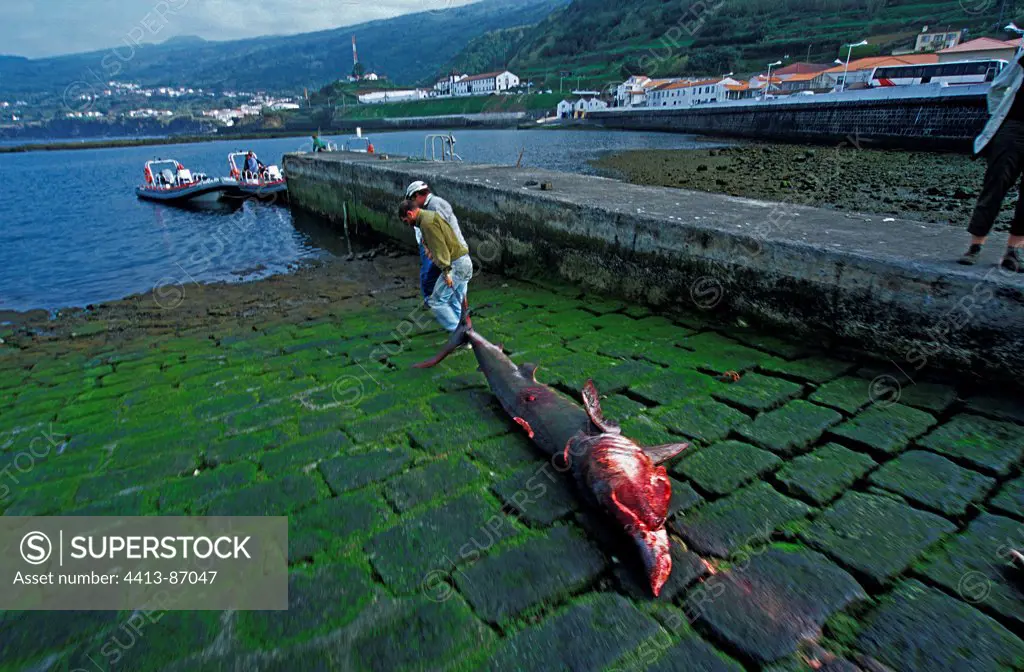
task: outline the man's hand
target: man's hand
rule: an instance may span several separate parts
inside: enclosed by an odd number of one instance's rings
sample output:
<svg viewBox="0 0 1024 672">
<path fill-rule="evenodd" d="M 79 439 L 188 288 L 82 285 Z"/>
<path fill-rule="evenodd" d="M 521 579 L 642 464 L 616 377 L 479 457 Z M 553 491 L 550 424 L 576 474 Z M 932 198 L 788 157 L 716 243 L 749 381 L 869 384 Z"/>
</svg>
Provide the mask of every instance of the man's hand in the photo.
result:
<svg viewBox="0 0 1024 672">
<path fill-rule="evenodd" d="M 433 261 L 433 256 L 429 248 L 425 246 L 424 247 L 425 254 L 428 259 L 428 260 Z"/>
<path fill-rule="evenodd" d="M 446 273 L 443 277 L 444 277 L 445 284 L 450 288 L 453 288 L 454 284 L 452 279 L 450 275 Z"/>
</svg>

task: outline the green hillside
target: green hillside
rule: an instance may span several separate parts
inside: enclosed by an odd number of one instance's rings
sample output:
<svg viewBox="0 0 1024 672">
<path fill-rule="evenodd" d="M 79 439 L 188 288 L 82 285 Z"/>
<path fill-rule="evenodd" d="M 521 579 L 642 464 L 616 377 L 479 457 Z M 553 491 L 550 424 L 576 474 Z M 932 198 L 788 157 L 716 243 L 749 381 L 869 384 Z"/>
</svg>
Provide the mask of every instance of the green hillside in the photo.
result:
<svg viewBox="0 0 1024 672">
<path fill-rule="evenodd" d="M 564 6 L 568 0 L 485 0 L 462 6 L 421 12 L 353 26 L 297 35 L 265 37 L 229 42 L 211 42 L 194 38 L 172 39 L 163 44 L 133 48 L 122 43 L 109 50 L 39 59 L 0 56 L 0 97 L 50 94 L 58 99 L 72 82 L 78 92 L 99 88 L 108 80 L 133 81 L 145 86 L 177 86 L 298 93 L 306 87 L 312 90 L 350 74 L 352 67 L 351 37 L 356 35 L 362 64 L 392 80 L 409 86 L 431 78 L 443 65 L 457 55 L 470 41 L 489 31 L 542 21 L 552 10 Z"/>
<path fill-rule="evenodd" d="M 1015 17 L 1014 2 L 999 0 L 712 0 L 676 3 L 663 0 L 574 0 L 567 7 L 555 11 L 534 28 L 520 32 L 518 41 L 508 46 L 510 69 L 546 88 L 558 88 L 562 72 L 570 72 L 564 86 L 603 90 L 632 73 L 651 75 L 750 73 L 762 71 L 767 63 L 777 60 L 829 63 L 842 54 L 841 45 L 867 38 L 873 43 L 860 54 L 883 53 L 912 44 L 916 34 L 926 25 L 934 29 L 969 29 L 971 37 L 990 35 L 1009 37 L 997 29 Z M 455 60 L 477 58 L 490 42 L 505 44 L 507 36 L 484 35 L 471 43 Z"/>
<path fill-rule="evenodd" d="M 516 54 L 520 46 L 536 26 L 520 26 L 490 32 L 471 40 L 467 47 L 442 68 L 441 72 L 474 73 L 493 71 L 505 68 L 510 58 Z"/>
</svg>

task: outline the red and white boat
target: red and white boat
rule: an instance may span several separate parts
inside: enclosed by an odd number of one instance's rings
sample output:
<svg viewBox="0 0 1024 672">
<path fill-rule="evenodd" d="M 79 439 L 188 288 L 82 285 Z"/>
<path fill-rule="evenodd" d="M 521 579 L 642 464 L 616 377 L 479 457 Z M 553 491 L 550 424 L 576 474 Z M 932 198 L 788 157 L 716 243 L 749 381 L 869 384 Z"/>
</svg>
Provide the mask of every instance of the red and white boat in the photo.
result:
<svg viewBox="0 0 1024 672">
<path fill-rule="evenodd" d="M 158 159 L 146 162 L 144 170 L 145 182 L 136 188 L 137 196 L 141 199 L 178 205 L 191 204 L 216 203 L 230 190 L 235 186 L 222 178 L 211 178 L 201 173 L 194 174 L 179 162 L 172 159 Z"/>
<path fill-rule="evenodd" d="M 245 162 L 248 152 L 235 152 L 228 155 L 230 174 L 228 181 L 232 183 L 234 188 L 229 195 L 234 197 L 247 198 L 256 198 L 262 200 L 275 200 L 287 195 L 287 182 L 279 167 L 275 165 L 265 166 L 255 173 L 245 170 Z"/>
</svg>

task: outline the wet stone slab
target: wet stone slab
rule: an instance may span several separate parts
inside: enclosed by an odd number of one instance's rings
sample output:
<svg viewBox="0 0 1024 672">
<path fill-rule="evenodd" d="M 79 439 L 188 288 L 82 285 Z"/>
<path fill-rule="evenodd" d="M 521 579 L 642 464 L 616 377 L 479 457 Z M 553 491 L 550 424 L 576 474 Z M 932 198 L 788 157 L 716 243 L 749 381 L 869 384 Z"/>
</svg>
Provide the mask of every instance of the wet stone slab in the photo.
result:
<svg viewBox="0 0 1024 672">
<path fill-rule="evenodd" d="M 202 473 L 198 476 L 189 476 L 169 481 L 160 491 L 159 500 L 159 509 L 162 514 L 168 515 L 172 512 L 184 512 L 189 511 L 197 514 L 205 509 L 208 503 L 221 494 L 244 487 L 256 480 L 257 469 L 255 465 L 246 463 L 228 465 Z"/>
<path fill-rule="evenodd" d="M 463 457 L 457 457 L 444 460 L 413 470 L 389 480 L 383 488 L 388 499 L 400 513 L 435 499 L 448 498 L 481 476 L 479 470 Z"/>
<path fill-rule="evenodd" d="M 784 492 L 812 502 L 818 505 L 824 505 L 834 499 L 877 465 L 870 457 L 833 443 L 822 447 L 809 454 L 798 457 L 786 464 L 775 476 Z"/>
<path fill-rule="evenodd" d="M 1017 629 L 1024 625 L 1024 586 L 1019 579 L 1019 569 L 1014 566 L 1009 552 L 1011 548 L 1024 549 L 1024 528 L 1019 522 L 1000 516 L 983 514 L 969 524 L 967 530 L 928 554 L 918 568 L 917 573 L 944 587 L 964 601 L 982 610 L 998 614 L 1007 622 L 1015 622 Z"/>
<path fill-rule="evenodd" d="M 872 452 L 884 455 L 893 455 L 905 449 L 912 439 L 923 434 L 937 423 L 934 417 L 922 411 L 897 404 L 893 405 L 876 405 L 844 423 L 829 430 L 832 435 Z"/>
<path fill-rule="evenodd" d="M 936 543 L 944 535 L 955 531 L 957 526 L 939 516 L 915 509 L 887 498 L 854 492 L 850 492 L 817 517 L 812 525 L 800 535 L 813 547 L 834 557 L 844 566 L 857 572 L 877 585 L 883 585 L 902 572 L 929 547 Z"/>
<path fill-rule="evenodd" d="M 166 612 L 159 616 L 153 615 L 152 621 L 144 615 L 129 625 L 126 620 L 123 628 L 107 635 L 107 639 L 83 644 L 58 664 L 58 668 L 74 670 L 97 668 L 96 663 L 112 659 L 117 655 L 117 664 L 110 664 L 110 669 L 136 669 L 140 670 L 165 669 L 168 663 L 178 661 L 205 647 L 219 636 L 224 626 L 219 612 Z M 149 632 L 156 632 L 159 627 L 160 636 L 145 636 Z M 133 627 L 139 631 L 137 636 Z"/>
<path fill-rule="evenodd" d="M 668 517 L 671 517 L 694 508 L 704 502 L 703 497 L 695 491 L 693 487 L 687 483 L 684 483 L 670 476 L 669 478 L 671 486 L 671 496 L 668 513 Z"/>
<path fill-rule="evenodd" d="M 212 500 L 205 514 L 209 516 L 281 516 L 297 510 L 316 501 L 319 497 L 315 479 L 306 475 L 290 475 L 282 478 L 254 484 L 233 492 L 226 493 Z"/>
<path fill-rule="evenodd" d="M 834 408 L 849 414 L 855 413 L 872 403 L 869 386 L 870 382 L 858 377 L 847 376 L 832 381 L 822 386 L 809 397 L 810 401 Z"/>
<path fill-rule="evenodd" d="M 486 440 L 473 442 L 470 453 L 475 460 L 482 466 L 495 472 L 503 472 L 531 465 L 538 468 L 549 459 L 545 457 L 543 453 L 535 447 L 522 431 Z"/>
<path fill-rule="evenodd" d="M 912 579 L 900 585 L 891 593 L 883 597 L 878 608 L 867 616 L 854 646 L 896 670 L 908 672 L 934 672 L 938 670 L 969 670 L 973 672 L 995 672 L 1018 668 L 1024 656 L 1024 643 L 994 620 L 968 605 Z"/>
<path fill-rule="evenodd" d="M 501 623 L 515 618 L 524 611 L 545 602 L 552 603 L 579 590 L 595 580 L 605 568 L 606 562 L 604 555 L 578 533 L 566 527 L 558 527 L 509 549 L 488 554 L 480 560 L 454 572 L 455 585 L 480 617 L 492 623 Z"/>
<path fill-rule="evenodd" d="M 1004 476 L 1009 475 L 1014 465 L 1024 457 L 1024 433 L 1021 428 L 1010 423 L 993 420 L 975 415 L 964 414 L 957 416 L 919 441 L 921 446 L 960 461 L 966 462 L 988 473 Z"/>
<path fill-rule="evenodd" d="M 712 395 L 715 399 L 738 407 L 751 413 L 761 413 L 778 407 L 801 394 L 803 390 L 803 385 L 786 380 L 756 373 L 748 373 L 733 383 L 721 382 L 713 388 Z"/>
<path fill-rule="evenodd" d="M 799 501 L 786 497 L 775 490 L 767 483 L 759 482 L 680 517 L 674 517 L 670 523 L 671 530 L 682 536 L 696 552 L 724 558 L 740 548 L 766 541 L 774 530 L 789 522 L 806 518 L 811 512 L 811 508 Z"/>
<path fill-rule="evenodd" d="M 804 452 L 818 440 L 828 428 L 837 424 L 843 420 L 843 416 L 837 411 L 801 400 L 795 400 L 778 410 L 759 415 L 753 423 L 738 427 L 737 432 L 753 443 L 785 457 Z"/>
<path fill-rule="evenodd" d="M 782 460 L 772 453 L 761 450 L 751 445 L 736 441 L 725 441 L 696 451 L 683 457 L 672 469 L 672 473 L 678 477 L 688 479 L 703 491 L 715 495 L 723 495 L 733 492 L 741 486 L 779 468 L 782 464 Z"/>
<path fill-rule="evenodd" d="M 647 412 L 647 406 L 628 397 L 621 394 L 613 394 L 602 398 L 601 403 L 604 415 L 608 419 L 620 423 L 626 420 Z"/>
<path fill-rule="evenodd" d="M 294 563 L 313 558 L 316 554 L 328 551 L 339 545 L 344 545 L 364 536 L 372 530 L 387 525 L 393 514 L 392 510 L 377 492 L 359 492 L 332 498 L 307 508 L 289 519 L 289 562 Z"/>
<path fill-rule="evenodd" d="M 681 437 L 672 433 L 662 424 L 649 415 L 638 415 L 621 423 L 622 434 L 628 437 L 640 445 L 652 446 L 679 442 Z"/>
<path fill-rule="evenodd" d="M 854 602 L 868 598 L 854 578 L 820 554 L 805 549 L 789 550 L 773 547 L 753 557 L 750 562 L 715 577 L 721 586 L 713 600 L 705 590 L 697 590 L 685 601 L 685 611 L 713 632 L 716 637 L 751 660 L 767 664 L 793 653 L 804 638 L 820 629 L 829 616 Z"/>
<path fill-rule="evenodd" d="M 647 381 L 655 378 L 663 373 L 663 369 L 657 365 L 640 361 L 626 361 L 609 368 L 598 369 L 593 372 L 592 378 L 600 394 L 609 394 L 618 393 L 642 384 Z"/>
<path fill-rule="evenodd" d="M 360 488 L 399 472 L 411 463 L 413 456 L 411 450 L 405 447 L 397 447 L 361 454 L 340 456 L 320 463 L 319 470 L 330 488 L 335 495 Z"/>
<path fill-rule="evenodd" d="M 742 373 L 765 363 L 778 360 L 775 356 L 746 346 L 713 332 L 706 332 L 679 340 L 679 346 L 695 351 L 687 363 L 695 368 L 717 374 L 733 371 Z"/>
<path fill-rule="evenodd" d="M 430 572 L 449 572 L 454 565 L 477 556 L 484 550 L 518 533 L 511 520 L 477 494 L 468 494 L 455 499 L 440 507 L 428 510 L 412 517 L 405 517 L 394 527 L 371 538 L 365 545 L 365 549 L 374 567 L 385 583 L 396 590 L 410 592 L 423 586 L 430 578 Z"/>
<path fill-rule="evenodd" d="M 259 459 L 263 470 L 272 473 L 281 473 L 285 471 L 299 469 L 305 466 L 315 464 L 321 461 L 350 450 L 354 447 L 351 441 L 341 431 L 333 431 L 286 444 L 281 449 L 267 452 L 262 454 Z"/>
<path fill-rule="evenodd" d="M 260 611 L 238 612 L 238 637 L 256 648 L 261 648 L 269 643 L 279 644 L 300 639 L 351 622 L 373 598 L 374 588 L 368 569 L 352 563 L 336 563 L 317 567 L 315 571 L 293 571 L 289 576 L 289 607 L 287 611 Z"/>
<path fill-rule="evenodd" d="M 899 390 L 899 403 L 926 411 L 935 414 L 940 414 L 950 408 L 957 399 L 957 393 L 953 387 L 934 383 L 916 383 L 902 386 Z"/>
<path fill-rule="evenodd" d="M 740 664 L 695 635 L 687 634 L 681 641 L 667 649 L 661 657 L 650 666 L 646 668 L 647 672 L 743 672 L 743 668 Z"/>
<path fill-rule="evenodd" d="M 5 612 L 0 617 L 0 656 L 6 665 L 37 658 L 46 653 L 57 651 L 80 642 L 105 630 L 119 625 L 117 612 L 62 611 L 58 612 L 25 611 L 21 612 Z M 18 670 L 29 667 L 23 665 Z"/>
<path fill-rule="evenodd" d="M 522 519 L 535 526 L 547 526 L 581 508 L 578 497 L 571 482 L 571 473 L 560 473 L 549 460 L 522 468 L 495 484 L 494 491 L 505 505 L 516 511 Z"/>
<path fill-rule="evenodd" d="M 938 455 L 922 451 L 910 451 L 883 466 L 871 475 L 870 481 L 873 485 L 901 495 L 911 502 L 946 516 L 956 517 L 964 515 L 971 504 L 980 502 L 996 484 L 995 479 L 961 467 Z"/>
<path fill-rule="evenodd" d="M 612 593 L 599 593 L 579 600 L 566 609 L 548 617 L 537 625 L 528 626 L 510 636 L 498 648 L 485 669 L 501 672 L 514 669 L 519 671 L 578 670 L 603 669 L 660 631 L 657 621 L 642 613 L 626 598 Z"/>
<path fill-rule="evenodd" d="M 447 669 L 472 655 L 488 650 L 496 639 L 494 633 L 475 617 L 467 604 L 455 594 L 442 601 L 419 596 L 380 607 L 387 612 L 378 617 L 371 611 L 367 614 L 374 624 L 361 630 L 347 646 L 348 661 L 346 665 L 335 664 L 329 669 L 362 669 L 380 672 L 408 669 Z M 288 669 L 306 669 L 302 666 Z"/>
<path fill-rule="evenodd" d="M 1024 476 L 1005 484 L 994 498 L 990 501 L 990 507 L 998 512 L 1017 517 L 1019 519 L 1024 519 Z"/>
<path fill-rule="evenodd" d="M 852 370 L 856 364 L 839 360 L 815 357 L 792 361 L 769 361 L 762 364 L 762 369 L 775 375 L 820 385 L 835 379 Z"/>
<path fill-rule="evenodd" d="M 706 396 L 716 383 L 715 379 L 708 375 L 686 370 L 663 372 L 647 382 L 631 387 L 631 392 L 653 404 L 666 405 L 677 404 L 689 398 Z"/>
<path fill-rule="evenodd" d="M 677 405 L 663 407 L 653 410 L 650 415 L 672 432 L 706 444 L 723 439 L 735 428 L 751 421 L 745 413 L 703 396 L 689 400 Z"/>
</svg>

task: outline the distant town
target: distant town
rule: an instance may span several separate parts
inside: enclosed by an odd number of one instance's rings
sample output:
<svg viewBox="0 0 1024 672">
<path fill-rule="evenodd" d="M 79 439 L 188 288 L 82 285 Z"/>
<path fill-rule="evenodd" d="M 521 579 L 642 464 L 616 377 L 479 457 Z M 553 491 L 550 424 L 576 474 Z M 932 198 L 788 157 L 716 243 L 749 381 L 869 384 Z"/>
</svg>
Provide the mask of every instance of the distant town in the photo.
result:
<svg viewBox="0 0 1024 672">
<path fill-rule="evenodd" d="M 600 89 L 572 88 L 560 100 L 552 89 L 535 86 L 533 81 L 507 69 L 478 73 L 449 72 L 430 87 L 397 88 L 385 75 L 364 71 L 353 40 L 353 70 L 340 81 L 347 88 L 333 100 L 317 100 L 316 105 L 355 102 L 366 106 L 485 96 L 520 96 L 547 93 L 558 104 L 548 114 L 548 119 L 577 119 L 602 110 L 629 108 L 688 108 L 727 102 L 834 93 L 889 86 L 950 85 L 989 82 L 1013 56 L 1020 42 L 984 37 L 966 40 L 967 31 L 931 30 L 924 26 L 912 46 L 886 55 L 857 55 L 870 50 L 870 40 L 840 46 L 840 57 L 830 63 L 794 62 L 786 56 L 765 65 L 765 71 L 746 76 L 729 73 L 694 76 L 653 76 L 637 73 L 616 84 L 606 84 Z M 258 123 L 261 116 L 277 113 L 285 114 L 314 106 L 308 89 L 303 96 L 291 96 L 255 91 L 225 90 L 216 92 L 192 87 L 144 87 L 132 82 L 110 81 L 104 86 L 80 90 L 70 87 L 65 92 L 61 108 L 53 118 L 91 120 L 201 118 L 226 129 L 240 123 Z M 0 123 L 46 122 L 45 117 L 24 100 L 0 101 Z"/>
</svg>

